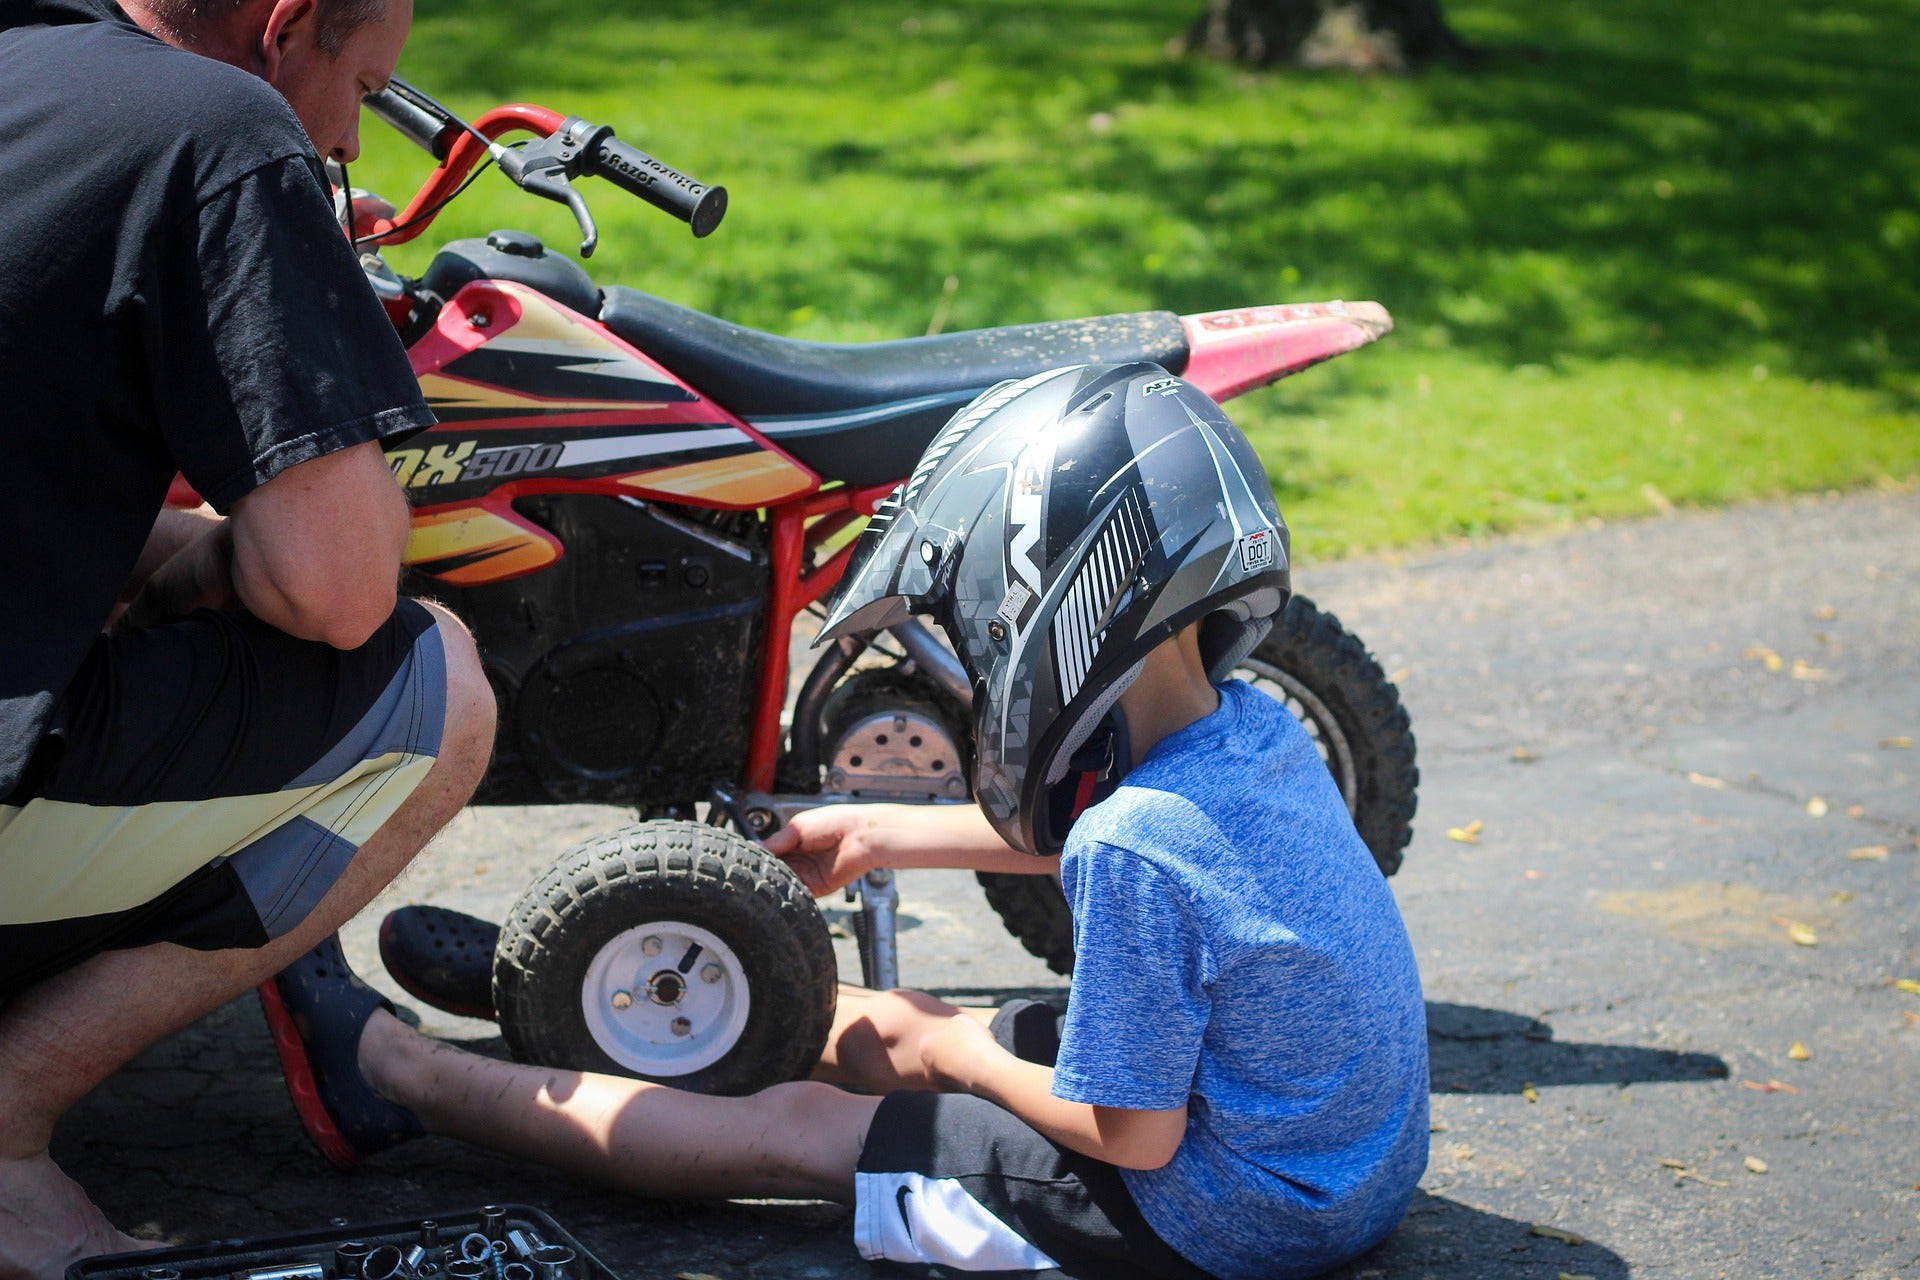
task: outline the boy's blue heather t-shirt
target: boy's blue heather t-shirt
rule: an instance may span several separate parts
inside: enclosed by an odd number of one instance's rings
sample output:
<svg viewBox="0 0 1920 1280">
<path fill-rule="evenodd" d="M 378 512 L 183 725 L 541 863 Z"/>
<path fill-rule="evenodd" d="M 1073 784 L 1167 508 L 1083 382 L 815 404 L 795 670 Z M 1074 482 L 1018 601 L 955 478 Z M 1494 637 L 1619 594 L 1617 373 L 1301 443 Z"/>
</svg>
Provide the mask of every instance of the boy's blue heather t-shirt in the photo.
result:
<svg viewBox="0 0 1920 1280">
<path fill-rule="evenodd" d="M 1061 866 L 1078 956 L 1052 1092 L 1070 1101 L 1135 1109 L 1190 1108 L 1186 1134 L 1172 1162 L 1159 1170 L 1121 1172 L 1143 1214 L 1163 1239 L 1196 1264 L 1222 1278 L 1311 1276 L 1380 1241 L 1403 1216 L 1427 1160 L 1429 1082 L 1423 999 L 1412 950 L 1393 900 L 1305 729 L 1283 705 L 1237 681 L 1221 687 L 1218 711 L 1162 740 L 1110 798 L 1083 813 L 1070 832 Z"/>
</svg>

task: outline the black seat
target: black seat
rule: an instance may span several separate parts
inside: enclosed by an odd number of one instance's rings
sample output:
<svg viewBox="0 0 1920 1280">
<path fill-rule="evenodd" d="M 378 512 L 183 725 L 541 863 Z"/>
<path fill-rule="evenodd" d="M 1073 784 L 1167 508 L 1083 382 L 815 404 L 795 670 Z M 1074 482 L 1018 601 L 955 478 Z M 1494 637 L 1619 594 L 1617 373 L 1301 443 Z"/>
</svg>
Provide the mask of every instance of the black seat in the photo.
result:
<svg viewBox="0 0 1920 1280">
<path fill-rule="evenodd" d="M 1172 312 L 1150 312 L 955 333 L 951 335 L 862 344 L 828 344 L 787 339 L 733 324 L 626 287 L 606 288 L 599 318 L 614 332 L 765 434 L 824 478 L 865 486 L 907 476 L 923 449 L 957 408 L 994 383 L 1076 363 L 1151 361 L 1179 374 L 1190 352 L 1183 326 Z"/>
</svg>

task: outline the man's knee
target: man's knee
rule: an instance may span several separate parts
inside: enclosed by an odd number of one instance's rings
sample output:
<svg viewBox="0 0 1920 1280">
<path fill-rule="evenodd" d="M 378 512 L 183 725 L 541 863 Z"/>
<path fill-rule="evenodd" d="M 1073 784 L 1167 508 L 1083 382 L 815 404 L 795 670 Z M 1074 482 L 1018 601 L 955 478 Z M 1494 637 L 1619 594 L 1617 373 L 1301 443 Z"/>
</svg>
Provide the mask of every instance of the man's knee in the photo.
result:
<svg viewBox="0 0 1920 1280">
<path fill-rule="evenodd" d="M 471 775 L 471 784 L 476 786 L 494 747 L 497 714 L 496 703 L 471 634 L 461 620 L 442 607 L 431 602 L 422 602 L 434 616 L 445 657 L 446 683 L 446 715 L 442 735 L 441 760 L 464 776 Z"/>
</svg>

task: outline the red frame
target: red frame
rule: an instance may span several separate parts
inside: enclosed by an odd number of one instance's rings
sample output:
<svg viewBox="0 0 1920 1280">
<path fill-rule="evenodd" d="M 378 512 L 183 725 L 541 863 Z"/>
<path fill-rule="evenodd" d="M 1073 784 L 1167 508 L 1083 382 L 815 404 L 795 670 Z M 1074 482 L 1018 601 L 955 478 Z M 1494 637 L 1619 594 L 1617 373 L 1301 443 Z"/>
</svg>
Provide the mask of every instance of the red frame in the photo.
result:
<svg viewBox="0 0 1920 1280">
<path fill-rule="evenodd" d="M 898 482 L 861 488 L 841 487 L 815 491 L 766 508 L 771 534 L 771 591 L 754 716 L 749 738 L 746 784 L 755 791 L 772 791 L 780 743 L 780 717 L 786 701 L 791 631 L 800 613 L 836 586 L 845 572 L 857 543 L 851 541 L 816 566 L 810 562 L 829 540 L 859 518 L 871 516 Z M 1360 302 L 1248 308 L 1181 317 L 1191 345 L 1184 376 L 1220 402 L 1382 337 L 1393 323 L 1378 303 Z M 383 245 L 409 242 L 422 234 L 488 151 L 471 132 L 459 132 L 442 160 L 402 212 L 374 223 L 368 241 Z M 492 108 L 473 123 L 478 132 L 493 141 L 517 130 L 550 137 L 566 121 L 562 114 L 534 104 L 516 103 Z M 544 490 L 582 491 L 594 485 L 532 482 L 503 488 L 488 499 Z"/>
</svg>

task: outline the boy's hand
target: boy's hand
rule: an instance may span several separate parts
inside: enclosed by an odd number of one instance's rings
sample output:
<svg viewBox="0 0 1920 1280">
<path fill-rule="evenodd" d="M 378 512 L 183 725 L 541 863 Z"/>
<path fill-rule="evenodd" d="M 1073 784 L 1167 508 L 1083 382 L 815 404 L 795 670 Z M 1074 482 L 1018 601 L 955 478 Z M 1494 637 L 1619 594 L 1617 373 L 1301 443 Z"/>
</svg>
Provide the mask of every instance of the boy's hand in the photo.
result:
<svg viewBox="0 0 1920 1280">
<path fill-rule="evenodd" d="M 952 1092 L 973 1092 L 983 1076 L 983 1069 L 995 1056 L 1018 1062 L 995 1039 L 987 1024 L 971 1016 L 956 1014 L 921 1038 L 919 1052 L 922 1067 L 929 1080 L 940 1090 Z"/>
<path fill-rule="evenodd" d="M 782 858 L 816 897 L 825 896 L 857 880 L 881 863 L 877 860 L 877 811 L 887 807 L 845 804 L 825 806 L 799 813 L 765 841 L 765 849 Z"/>
</svg>

